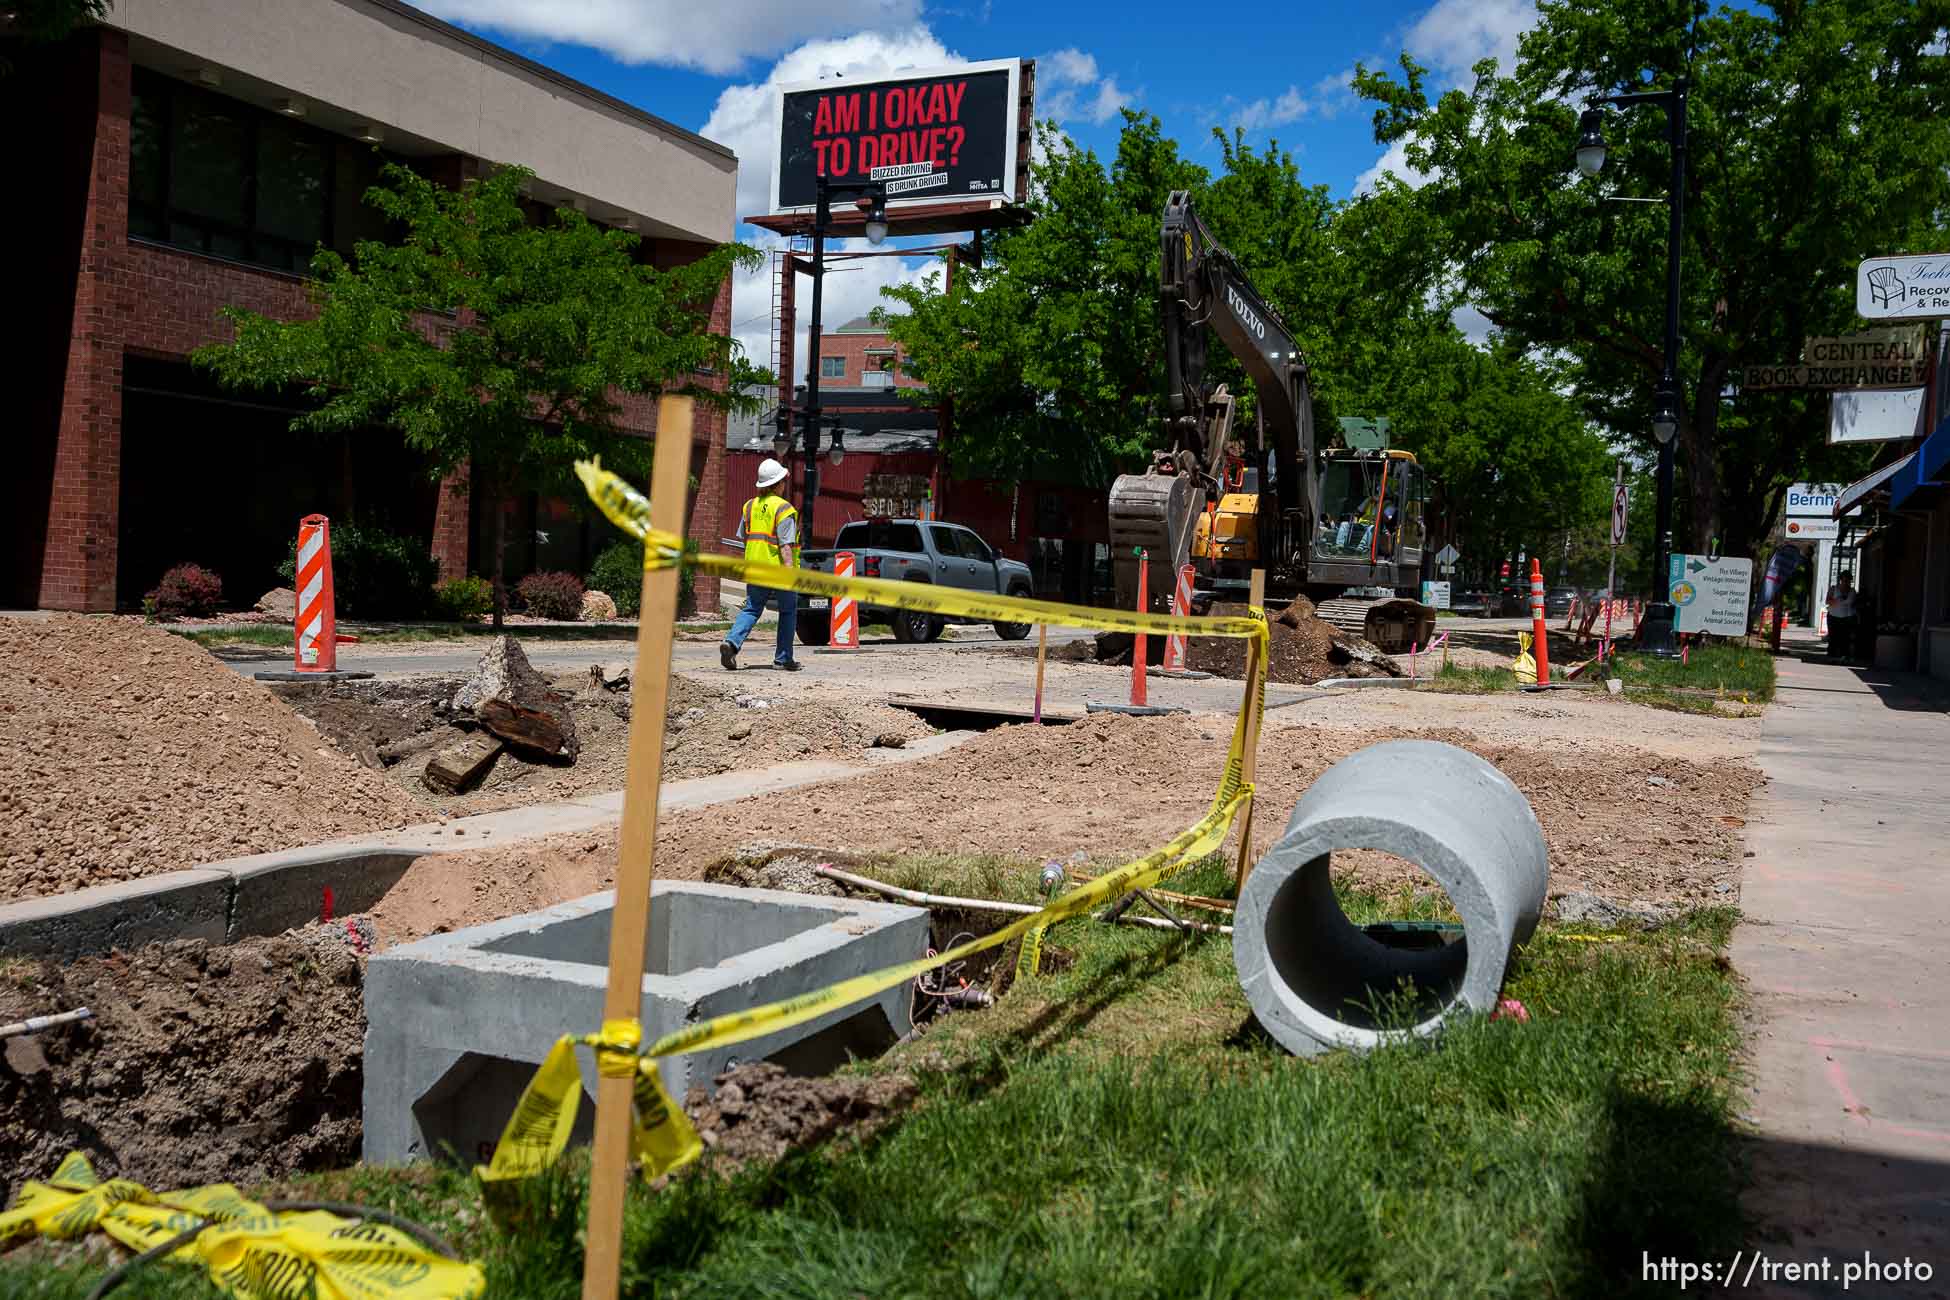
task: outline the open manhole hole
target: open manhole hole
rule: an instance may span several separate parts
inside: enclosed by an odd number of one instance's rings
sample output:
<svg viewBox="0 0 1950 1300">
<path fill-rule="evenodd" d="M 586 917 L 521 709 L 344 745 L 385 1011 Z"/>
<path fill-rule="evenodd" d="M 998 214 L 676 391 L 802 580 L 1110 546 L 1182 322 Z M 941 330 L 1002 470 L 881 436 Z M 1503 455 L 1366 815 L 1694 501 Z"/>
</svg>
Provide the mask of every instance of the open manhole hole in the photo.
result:
<svg viewBox="0 0 1950 1300">
<path fill-rule="evenodd" d="M 989 704 L 967 704 L 896 696 L 887 698 L 887 704 L 915 713 L 931 726 L 945 731 L 989 731 L 1001 726 L 1037 722 L 1033 710 L 1011 708 Z M 1081 720 L 1081 714 L 1044 710 L 1040 719 L 1042 725 L 1066 725 Z"/>
</svg>

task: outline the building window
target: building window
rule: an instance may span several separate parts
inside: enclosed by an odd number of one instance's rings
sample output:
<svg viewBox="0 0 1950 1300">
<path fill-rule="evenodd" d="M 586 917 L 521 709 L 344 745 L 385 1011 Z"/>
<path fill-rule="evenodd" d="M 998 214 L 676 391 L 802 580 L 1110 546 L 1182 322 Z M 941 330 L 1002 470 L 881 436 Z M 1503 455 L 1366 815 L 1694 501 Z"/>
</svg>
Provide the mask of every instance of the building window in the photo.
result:
<svg viewBox="0 0 1950 1300">
<path fill-rule="evenodd" d="M 822 379 L 843 379 L 846 375 L 846 362 L 844 357 L 828 356 L 822 356 L 820 363 L 820 374 Z"/>
<path fill-rule="evenodd" d="M 227 258 L 293 271 L 305 271 L 318 245 L 334 245 L 335 225 L 359 226 L 358 235 L 376 234 L 373 221 L 333 221 L 347 206 L 340 188 L 371 184 L 378 162 L 358 157 L 362 147 L 268 111 L 176 81 L 146 69 L 135 70 L 131 121 L 129 234 Z"/>
</svg>

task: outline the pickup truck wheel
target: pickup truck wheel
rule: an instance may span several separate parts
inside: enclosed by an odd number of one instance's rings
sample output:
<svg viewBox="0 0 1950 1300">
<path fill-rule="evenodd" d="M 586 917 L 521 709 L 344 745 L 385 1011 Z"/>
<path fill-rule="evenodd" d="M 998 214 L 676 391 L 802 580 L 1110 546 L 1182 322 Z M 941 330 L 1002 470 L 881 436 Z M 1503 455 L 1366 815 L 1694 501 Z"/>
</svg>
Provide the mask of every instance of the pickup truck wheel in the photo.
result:
<svg viewBox="0 0 1950 1300">
<path fill-rule="evenodd" d="M 1034 625 L 1027 623 L 995 622 L 992 627 L 1001 639 L 1012 641 L 1025 639 Z M 1017 587 L 1005 593 L 1011 598 L 1029 598 L 1032 594 L 1028 589 Z"/>
<path fill-rule="evenodd" d="M 796 628 L 798 639 L 801 644 L 813 647 L 822 647 L 829 644 L 831 632 L 829 610 L 824 610 L 800 611 L 796 617 Z"/>
<path fill-rule="evenodd" d="M 938 617 L 932 617 L 929 621 L 927 632 L 925 638 L 926 643 L 938 641 L 946 627 L 945 619 Z"/>
<path fill-rule="evenodd" d="M 890 622 L 896 642 L 905 643 L 922 643 L 929 639 L 929 634 L 933 621 L 932 617 L 923 611 L 898 609 L 890 611 Z"/>
</svg>

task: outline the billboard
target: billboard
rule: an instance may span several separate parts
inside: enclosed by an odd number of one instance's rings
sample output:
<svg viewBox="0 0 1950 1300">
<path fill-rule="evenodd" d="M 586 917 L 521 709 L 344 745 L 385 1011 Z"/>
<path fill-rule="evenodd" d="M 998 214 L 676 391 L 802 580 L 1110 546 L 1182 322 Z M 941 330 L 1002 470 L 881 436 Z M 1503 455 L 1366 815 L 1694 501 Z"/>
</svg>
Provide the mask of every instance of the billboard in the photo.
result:
<svg viewBox="0 0 1950 1300">
<path fill-rule="evenodd" d="M 885 181 L 890 210 L 1015 197 L 1022 62 L 1013 58 L 850 80 L 838 79 L 782 87 L 777 104 L 779 150 L 772 177 L 771 212 L 775 215 L 811 211 L 816 205 L 816 178 L 823 175 L 839 186 Z"/>
</svg>

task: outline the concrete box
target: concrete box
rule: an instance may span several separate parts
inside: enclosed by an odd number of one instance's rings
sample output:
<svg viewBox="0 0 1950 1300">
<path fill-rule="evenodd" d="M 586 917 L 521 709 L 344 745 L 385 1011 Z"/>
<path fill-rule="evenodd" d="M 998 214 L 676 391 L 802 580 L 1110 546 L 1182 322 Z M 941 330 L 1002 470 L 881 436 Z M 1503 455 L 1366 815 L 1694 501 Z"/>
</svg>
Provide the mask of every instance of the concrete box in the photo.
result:
<svg viewBox="0 0 1950 1300">
<path fill-rule="evenodd" d="M 397 947 L 371 959 L 365 980 L 364 1160 L 376 1164 L 442 1156 L 466 1162 L 485 1161 L 536 1066 L 561 1035 L 600 1029 L 614 894 L 605 892 L 527 914 Z M 930 935 L 926 911 L 899 905 L 689 882 L 655 882 L 640 1016 L 646 1042 L 693 1022 L 790 997 L 925 954 Z M 741 1060 L 771 1059 L 800 1074 L 817 1074 L 888 1047 L 910 1029 L 911 987 L 904 983 L 874 998 L 766 1037 L 663 1061 L 663 1080 L 676 1099 Z M 575 1138 L 586 1142 L 593 1125 L 594 1053 L 578 1049 L 585 1090 Z"/>
</svg>

